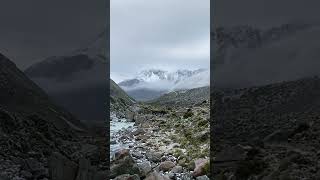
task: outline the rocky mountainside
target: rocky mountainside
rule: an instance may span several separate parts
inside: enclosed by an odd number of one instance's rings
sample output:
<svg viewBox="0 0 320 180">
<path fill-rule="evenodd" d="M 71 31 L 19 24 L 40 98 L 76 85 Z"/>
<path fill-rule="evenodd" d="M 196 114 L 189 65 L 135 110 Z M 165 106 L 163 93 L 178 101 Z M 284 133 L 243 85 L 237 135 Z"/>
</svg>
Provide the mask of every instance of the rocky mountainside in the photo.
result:
<svg viewBox="0 0 320 180">
<path fill-rule="evenodd" d="M 116 113 L 116 114 L 121 116 L 125 116 L 126 112 L 132 107 L 135 102 L 135 100 L 126 94 L 126 92 L 119 87 L 114 81 L 110 79 L 110 102 L 111 112 Z"/>
<path fill-rule="evenodd" d="M 206 102 L 208 102 L 210 97 L 210 87 L 208 86 L 206 87 L 196 88 L 187 90 L 183 90 L 175 91 L 165 94 L 158 98 L 150 101 L 147 102 L 149 103 L 158 105 L 175 106 L 189 106 Z"/>
<path fill-rule="evenodd" d="M 51 57 L 41 62 L 34 64 L 25 70 L 25 74 L 39 86 L 46 91 L 47 94 L 58 104 L 62 106 L 75 115 L 80 120 L 89 125 L 104 123 L 106 117 L 105 108 L 105 102 L 107 98 L 107 80 L 106 78 L 107 66 L 106 62 L 99 58 L 96 58 L 87 54 L 78 54 L 76 55 Z"/>
<path fill-rule="evenodd" d="M 62 108 L 54 104 L 47 95 L 9 60 L 4 56 L 0 54 L 0 153 L 0 179 L 73 179 L 80 178 L 84 176 L 91 176 L 97 179 L 106 177 L 105 169 L 102 168 L 106 156 L 105 139 L 98 135 L 91 134 L 83 123 Z"/>
<path fill-rule="evenodd" d="M 172 72 L 170 72 L 158 69 L 151 69 L 149 70 L 145 70 L 139 73 L 135 78 L 123 81 L 118 84 L 121 87 L 131 96 L 138 100 L 143 100 L 141 101 L 150 100 L 159 97 L 163 94 L 174 90 L 189 89 L 206 86 L 210 85 L 209 84 L 209 80 L 210 78 L 209 71 L 205 69 L 191 70 L 179 70 Z"/>
<path fill-rule="evenodd" d="M 315 179 L 319 178 L 320 172 L 319 156 L 320 126 L 320 78 L 314 77 L 268 85 L 249 88 L 216 91 L 211 95 L 214 103 L 212 113 L 215 121 L 212 130 L 213 138 L 215 143 L 212 152 L 214 157 L 213 168 L 217 179 L 227 178 L 233 176 L 237 179 L 251 179 L 254 177 L 258 179 Z"/>
</svg>

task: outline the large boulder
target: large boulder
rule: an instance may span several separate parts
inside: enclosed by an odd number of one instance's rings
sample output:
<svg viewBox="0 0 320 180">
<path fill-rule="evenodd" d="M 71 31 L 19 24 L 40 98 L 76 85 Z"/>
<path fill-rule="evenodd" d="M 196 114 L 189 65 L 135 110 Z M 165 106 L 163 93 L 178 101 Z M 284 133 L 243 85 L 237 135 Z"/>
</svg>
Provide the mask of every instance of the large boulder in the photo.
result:
<svg viewBox="0 0 320 180">
<path fill-rule="evenodd" d="M 147 159 L 153 162 L 160 162 L 163 154 L 164 153 L 151 151 L 149 152 L 147 152 L 146 155 Z"/>
<path fill-rule="evenodd" d="M 151 173 L 147 176 L 145 180 L 169 180 L 171 179 L 167 176 L 161 175 L 161 174 L 157 172 L 153 172 Z"/>
<path fill-rule="evenodd" d="M 138 167 L 139 167 L 141 173 L 140 175 L 144 177 L 152 171 L 151 163 L 147 161 L 146 162 L 138 163 Z"/>
<path fill-rule="evenodd" d="M 209 159 L 199 159 L 195 161 L 195 168 L 193 174 L 194 177 L 202 176 L 207 174 L 209 171 L 209 163 L 210 165 Z"/>
<path fill-rule="evenodd" d="M 162 171 L 166 172 L 171 170 L 171 169 L 175 167 L 175 164 L 171 161 L 165 161 L 161 163 L 160 164 L 159 169 Z"/>
<path fill-rule="evenodd" d="M 120 150 L 115 153 L 115 159 L 122 159 L 122 158 L 130 155 L 130 151 L 127 149 L 122 149 Z"/>
<path fill-rule="evenodd" d="M 121 175 L 125 174 L 129 174 L 133 175 L 136 174 L 140 174 L 140 170 L 137 164 L 133 159 L 130 154 L 126 153 L 120 153 L 121 155 L 115 160 L 111 162 L 110 171 L 110 178 L 114 178 Z M 125 151 L 123 152 L 128 152 L 126 151 Z M 120 151 L 122 151 L 121 149 Z"/>
</svg>

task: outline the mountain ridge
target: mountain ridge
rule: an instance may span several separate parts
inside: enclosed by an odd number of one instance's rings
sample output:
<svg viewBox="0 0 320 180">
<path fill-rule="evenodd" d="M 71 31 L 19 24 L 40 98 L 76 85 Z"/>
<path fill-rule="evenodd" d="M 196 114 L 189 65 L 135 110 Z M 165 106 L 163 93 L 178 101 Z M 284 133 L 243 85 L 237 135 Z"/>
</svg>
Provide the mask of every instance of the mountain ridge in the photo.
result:
<svg viewBox="0 0 320 180">
<path fill-rule="evenodd" d="M 209 70 L 205 69 L 189 70 L 183 69 L 169 72 L 164 70 L 158 69 L 150 69 L 148 70 L 144 70 L 137 74 L 135 78 L 123 81 L 118 84 L 121 88 L 125 90 L 128 94 L 138 100 L 144 101 L 153 99 L 159 97 L 165 93 L 170 92 L 175 90 L 190 89 L 200 87 L 208 86 L 210 82 L 209 80 L 210 78 Z"/>
</svg>

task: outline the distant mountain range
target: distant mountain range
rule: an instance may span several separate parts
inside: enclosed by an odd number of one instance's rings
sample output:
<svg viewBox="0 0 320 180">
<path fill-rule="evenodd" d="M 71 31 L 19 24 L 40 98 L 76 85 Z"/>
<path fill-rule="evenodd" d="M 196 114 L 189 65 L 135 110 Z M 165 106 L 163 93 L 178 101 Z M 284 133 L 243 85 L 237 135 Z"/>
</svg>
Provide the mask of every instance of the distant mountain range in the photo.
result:
<svg viewBox="0 0 320 180">
<path fill-rule="evenodd" d="M 154 99 L 160 97 L 162 94 L 177 90 L 190 89 L 201 87 L 209 86 L 210 79 L 210 75 L 209 70 L 205 69 L 189 70 L 179 70 L 172 72 L 166 71 L 159 69 L 151 69 L 147 70 L 144 70 L 137 74 L 137 76 L 131 79 L 125 80 L 117 84 L 122 88 L 131 96 L 137 100 L 144 101 Z"/>
</svg>

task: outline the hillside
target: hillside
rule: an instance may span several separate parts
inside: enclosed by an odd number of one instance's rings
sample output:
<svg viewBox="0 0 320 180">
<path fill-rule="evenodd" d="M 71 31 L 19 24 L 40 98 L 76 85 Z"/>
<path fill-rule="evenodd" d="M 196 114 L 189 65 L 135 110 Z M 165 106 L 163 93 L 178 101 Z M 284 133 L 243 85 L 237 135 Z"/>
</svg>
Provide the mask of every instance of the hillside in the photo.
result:
<svg viewBox="0 0 320 180">
<path fill-rule="evenodd" d="M 98 176 L 105 176 L 104 169 L 97 168 L 99 164 L 101 165 L 105 160 L 101 152 L 105 151 L 105 145 L 100 137 L 90 133 L 84 124 L 67 111 L 53 103 L 43 90 L 42 90 L 25 75 L 7 58 L 0 54 L 0 144 L 1 148 L 0 157 L 0 179 L 53 179 L 53 177 L 60 179 L 75 179 L 79 175 L 78 170 L 81 162 L 87 162 L 90 164 L 84 168 L 89 171 L 84 173 L 90 176 L 89 170 Z"/>
<path fill-rule="evenodd" d="M 207 87 L 203 87 L 186 90 L 183 90 L 175 91 L 165 94 L 158 98 L 147 102 L 148 103 L 156 105 L 176 106 L 189 106 L 201 103 L 205 101 L 209 101 L 210 92 L 210 88 L 208 85 Z"/>
<path fill-rule="evenodd" d="M 211 152 L 215 155 L 214 168 L 216 177 L 229 176 L 222 172 L 229 171 L 239 179 L 248 179 L 254 176 L 261 178 L 277 179 L 281 177 L 286 177 L 286 179 L 316 179 L 319 174 L 319 154 L 314 150 L 319 148 L 320 133 L 320 80 L 317 76 L 313 78 L 305 78 L 300 80 L 283 82 L 270 85 L 224 91 L 217 91 L 212 94 L 214 103 L 213 114 L 215 122 L 212 131 L 215 144 Z"/>
<path fill-rule="evenodd" d="M 126 92 L 119 87 L 114 81 L 110 79 L 110 98 L 111 112 L 115 112 L 119 114 L 119 113 L 123 113 L 128 109 L 135 103 L 134 99 L 127 95 Z"/>
</svg>

